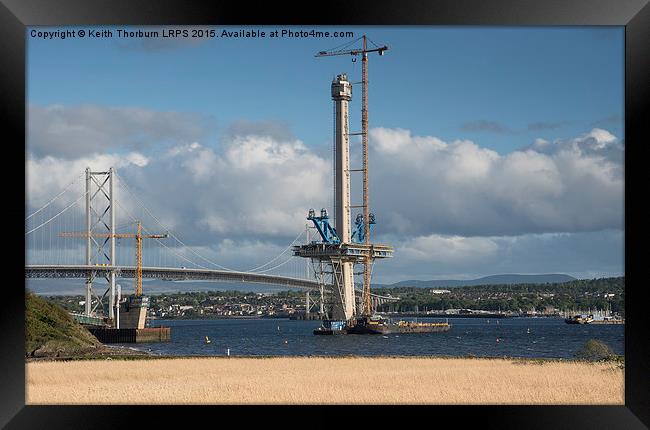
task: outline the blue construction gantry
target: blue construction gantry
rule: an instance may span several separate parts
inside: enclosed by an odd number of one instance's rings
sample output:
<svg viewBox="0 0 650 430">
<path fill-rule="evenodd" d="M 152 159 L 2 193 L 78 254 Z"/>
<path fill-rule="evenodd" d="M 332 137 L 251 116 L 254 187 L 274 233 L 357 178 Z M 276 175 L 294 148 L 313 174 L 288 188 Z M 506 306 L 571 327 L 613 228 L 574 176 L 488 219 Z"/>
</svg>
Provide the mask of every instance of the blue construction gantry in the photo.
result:
<svg viewBox="0 0 650 430">
<path fill-rule="evenodd" d="M 365 243 L 365 236 L 364 219 L 363 214 L 359 213 L 361 214 L 357 214 L 355 221 L 355 228 L 351 236 L 351 241 L 355 243 Z M 375 224 L 375 217 L 373 213 L 369 213 L 369 229 L 371 233 Z"/>
<path fill-rule="evenodd" d="M 332 244 L 337 244 L 342 243 L 336 232 L 335 228 L 329 224 L 329 217 L 326 209 L 324 207 L 321 211 L 321 216 L 316 216 L 314 209 L 310 209 L 307 219 L 312 221 L 315 227 L 319 233 L 322 239 L 323 243 Z"/>
</svg>

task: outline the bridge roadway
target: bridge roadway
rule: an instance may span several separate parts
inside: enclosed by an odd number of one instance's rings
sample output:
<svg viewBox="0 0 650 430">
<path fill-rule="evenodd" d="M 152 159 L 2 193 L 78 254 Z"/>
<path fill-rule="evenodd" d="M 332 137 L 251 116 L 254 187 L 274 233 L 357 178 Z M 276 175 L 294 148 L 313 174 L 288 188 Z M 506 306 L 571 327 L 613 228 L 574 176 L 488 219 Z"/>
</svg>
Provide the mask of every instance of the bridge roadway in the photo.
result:
<svg viewBox="0 0 650 430">
<path fill-rule="evenodd" d="M 220 270 L 158 267 L 142 267 L 142 278 L 158 279 L 171 281 L 196 280 L 227 282 L 258 283 L 311 290 L 319 290 L 319 285 L 317 281 L 304 279 L 246 272 Z M 94 271 L 94 277 L 106 276 L 112 271 L 116 271 L 116 276 L 123 278 L 134 278 L 136 268 L 132 266 L 70 265 L 25 265 L 25 278 L 88 278 Z M 393 301 L 398 299 L 394 297 L 379 296 L 371 293 L 372 296 L 384 301 Z"/>
</svg>

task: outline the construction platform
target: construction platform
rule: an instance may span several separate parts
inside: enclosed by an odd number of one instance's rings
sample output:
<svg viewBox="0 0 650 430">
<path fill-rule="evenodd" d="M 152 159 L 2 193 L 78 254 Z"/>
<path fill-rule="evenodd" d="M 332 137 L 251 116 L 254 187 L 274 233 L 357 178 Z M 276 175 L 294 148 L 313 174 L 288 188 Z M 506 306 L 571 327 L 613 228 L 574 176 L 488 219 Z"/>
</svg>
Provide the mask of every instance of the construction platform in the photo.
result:
<svg viewBox="0 0 650 430">
<path fill-rule="evenodd" d="M 142 328 L 138 329 L 134 328 L 119 328 L 87 327 L 87 330 L 97 338 L 102 343 L 134 343 L 157 342 L 165 342 L 171 340 L 171 327 Z"/>
<path fill-rule="evenodd" d="M 301 257 L 318 259 L 327 258 L 336 258 L 365 261 L 365 257 L 369 256 L 373 259 L 380 258 L 391 258 L 393 253 L 393 249 L 390 245 L 376 244 L 348 243 L 334 243 L 312 242 L 313 243 L 302 245 L 293 246 L 293 255 Z"/>
</svg>

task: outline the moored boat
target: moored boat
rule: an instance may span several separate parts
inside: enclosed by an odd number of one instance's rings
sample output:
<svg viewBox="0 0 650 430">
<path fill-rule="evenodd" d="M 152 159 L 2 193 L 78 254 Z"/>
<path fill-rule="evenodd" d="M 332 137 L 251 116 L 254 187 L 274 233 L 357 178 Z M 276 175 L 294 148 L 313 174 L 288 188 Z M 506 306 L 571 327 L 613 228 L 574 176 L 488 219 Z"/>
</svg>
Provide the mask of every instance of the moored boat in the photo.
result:
<svg viewBox="0 0 650 430">
<path fill-rule="evenodd" d="M 346 324 L 346 321 L 328 320 L 323 320 L 321 326 L 312 331 L 314 335 L 325 335 L 346 334 L 345 328 Z"/>
<path fill-rule="evenodd" d="M 593 315 L 585 315 L 581 314 L 579 315 L 574 315 L 576 316 L 566 318 L 565 321 L 568 324 L 588 324 L 592 322 L 593 320 Z"/>
</svg>

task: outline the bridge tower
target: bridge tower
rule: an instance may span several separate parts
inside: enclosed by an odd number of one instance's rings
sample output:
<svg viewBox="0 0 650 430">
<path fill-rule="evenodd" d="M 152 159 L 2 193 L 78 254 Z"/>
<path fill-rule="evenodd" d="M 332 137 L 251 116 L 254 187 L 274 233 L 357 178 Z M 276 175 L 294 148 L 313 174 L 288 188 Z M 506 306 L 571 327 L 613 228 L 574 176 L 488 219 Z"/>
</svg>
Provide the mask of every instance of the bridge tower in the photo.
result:
<svg viewBox="0 0 650 430">
<path fill-rule="evenodd" d="M 88 166 L 85 171 L 86 183 L 85 206 L 85 227 L 86 247 L 85 264 L 89 266 L 100 265 L 115 266 L 115 205 L 114 170 L 111 166 L 108 171 L 92 171 Z M 85 314 L 89 316 L 94 313 L 95 309 L 103 304 L 104 297 L 108 294 L 108 315 L 109 319 L 114 319 L 115 295 L 115 281 L 116 275 L 115 270 L 105 272 L 109 287 L 100 298 L 96 293 L 95 297 L 99 300 L 94 308 L 91 305 L 94 291 L 92 286 L 97 272 L 91 272 L 86 281 Z"/>
<path fill-rule="evenodd" d="M 294 255 L 311 259 L 313 267 L 320 267 L 320 273 L 315 272 L 319 283 L 324 286 L 324 266 L 329 267 L 327 273 L 331 275 L 331 290 L 333 298 L 331 319 L 351 322 L 358 314 L 354 280 L 354 264 L 364 264 L 377 258 L 392 257 L 392 246 L 362 243 L 358 238 L 361 233 L 358 225 L 355 232 L 351 231 L 350 177 L 349 140 L 349 103 L 352 98 L 352 86 L 345 74 L 340 74 L 331 83 L 331 94 L 334 104 L 334 226 L 332 226 L 326 209 L 322 209 L 318 217 L 312 208 L 307 219 L 313 222 L 321 237 L 321 242 L 313 241 L 304 245 L 294 246 L 293 251 Z M 321 304 L 323 300 L 321 292 Z"/>
<path fill-rule="evenodd" d="M 351 238 L 350 207 L 349 120 L 349 103 L 352 98 L 352 85 L 348 80 L 346 74 L 340 74 L 333 81 L 331 85 L 331 94 L 334 105 L 334 160 L 335 172 L 334 193 L 335 217 L 334 222 L 336 232 L 341 243 L 349 243 Z M 333 318 L 348 320 L 356 313 L 356 304 L 354 288 L 353 262 L 332 260 L 331 264 L 335 281 L 334 291 L 336 298 L 334 302 Z"/>
</svg>

